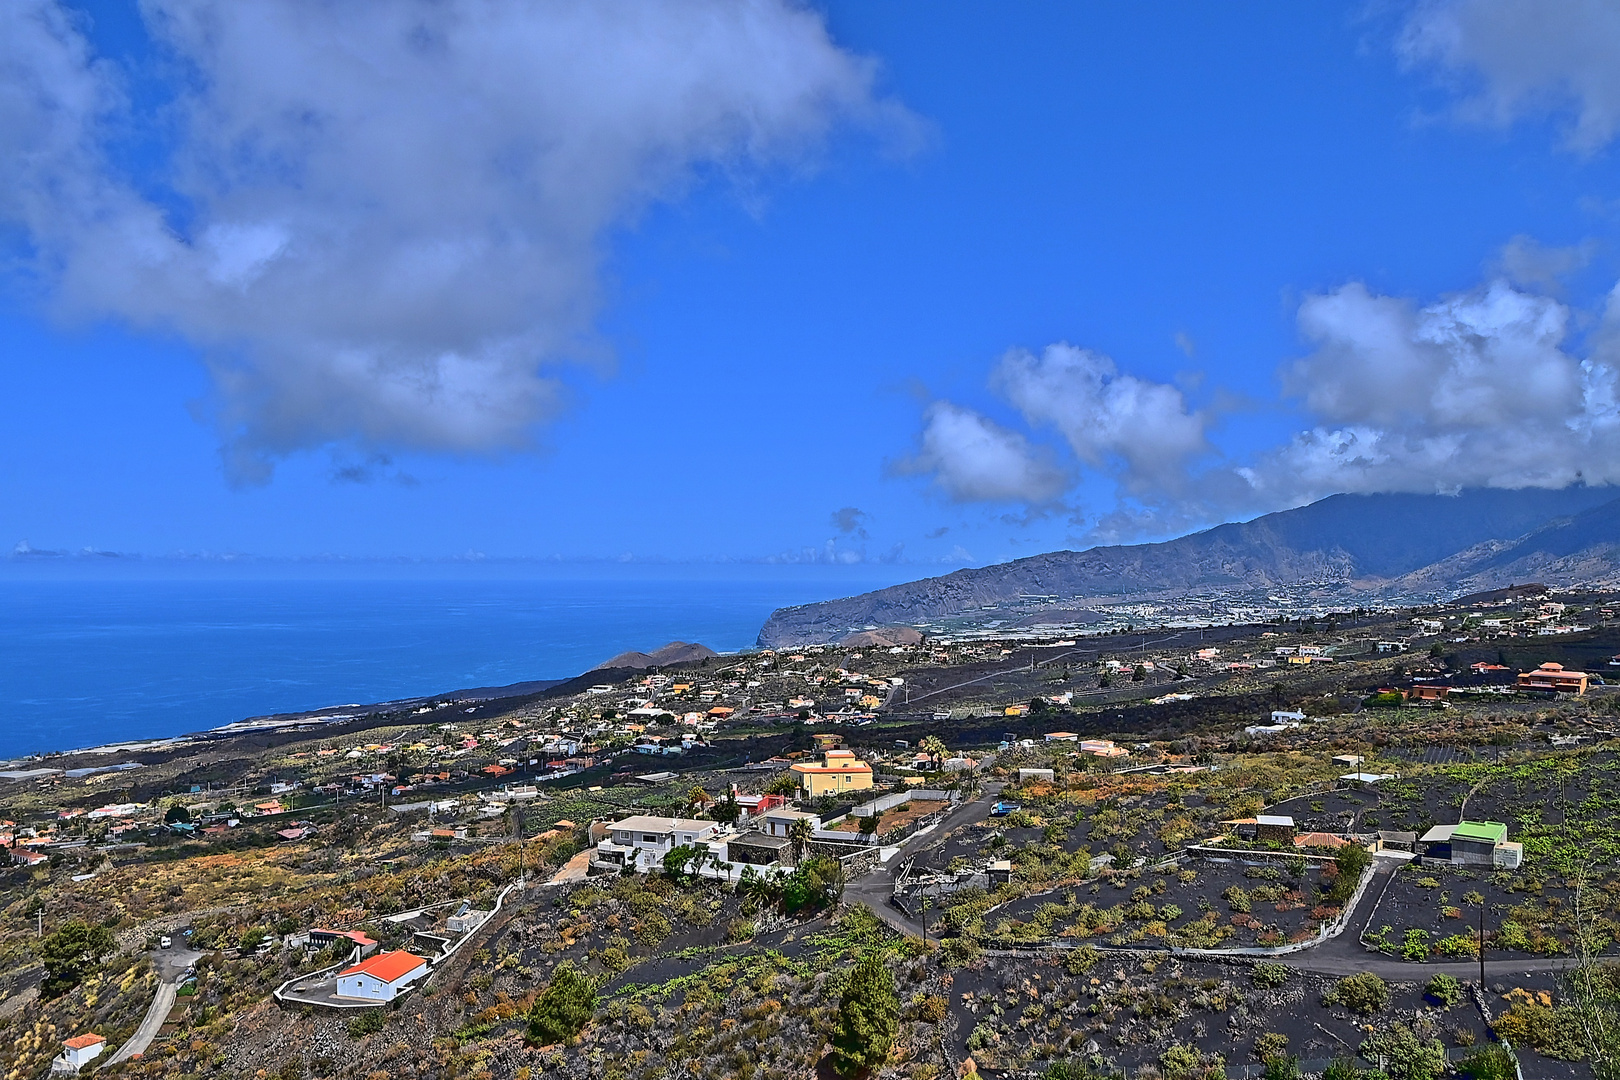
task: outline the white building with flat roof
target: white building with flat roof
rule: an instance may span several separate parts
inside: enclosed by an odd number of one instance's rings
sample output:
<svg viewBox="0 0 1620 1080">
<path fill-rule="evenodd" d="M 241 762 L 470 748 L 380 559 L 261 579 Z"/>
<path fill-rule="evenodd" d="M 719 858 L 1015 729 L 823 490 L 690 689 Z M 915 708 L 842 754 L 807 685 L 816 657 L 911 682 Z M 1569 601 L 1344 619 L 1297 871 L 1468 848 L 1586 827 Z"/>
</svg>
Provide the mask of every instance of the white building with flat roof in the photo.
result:
<svg viewBox="0 0 1620 1080">
<path fill-rule="evenodd" d="M 683 819 L 650 815 L 636 815 L 608 825 L 608 836 L 598 842 L 592 862 L 600 868 L 633 868 L 641 872 L 662 867 L 664 856 L 678 846 L 709 846 L 709 842 L 719 838 L 725 828 L 720 822 L 696 819 Z"/>
</svg>

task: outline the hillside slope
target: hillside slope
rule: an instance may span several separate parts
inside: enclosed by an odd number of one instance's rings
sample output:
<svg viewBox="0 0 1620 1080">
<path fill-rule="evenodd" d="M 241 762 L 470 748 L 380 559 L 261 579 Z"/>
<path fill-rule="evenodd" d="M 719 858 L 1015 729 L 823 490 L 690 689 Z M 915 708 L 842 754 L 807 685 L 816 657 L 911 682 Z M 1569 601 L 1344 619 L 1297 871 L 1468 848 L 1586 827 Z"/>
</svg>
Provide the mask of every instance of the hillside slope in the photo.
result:
<svg viewBox="0 0 1620 1080">
<path fill-rule="evenodd" d="M 844 599 L 777 610 L 760 631 L 759 644 L 775 647 L 837 640 L 849 632 L 871 626 L 914 625 L 1004 606 L 1030 596 L 1049 598 L 1067 608 L 1172 599 L 1194 594 L 1236 597 L 1304 583 L 1343 582 L 1376 597 L 1396 589 L 1446 591 L 1463 580 L 1495 582 L 1532 567 L 1560 566 L 1587 576 L 1614 561 L 1614 548 L 1604 548 L 1618 516 L 1615 489 L 1573 487 L 1561 490 L 1469 490 L 1456 495 L 1336 495 L 1307 506 L 1212 528 L 1167 542 L 1053 552 L 892 587 Z M 1448 569 L 1439 565 L 1467 553 L 1470 558 Z M 1522 538 L 1531 548 L 1513 547 Z"/>
</svg>

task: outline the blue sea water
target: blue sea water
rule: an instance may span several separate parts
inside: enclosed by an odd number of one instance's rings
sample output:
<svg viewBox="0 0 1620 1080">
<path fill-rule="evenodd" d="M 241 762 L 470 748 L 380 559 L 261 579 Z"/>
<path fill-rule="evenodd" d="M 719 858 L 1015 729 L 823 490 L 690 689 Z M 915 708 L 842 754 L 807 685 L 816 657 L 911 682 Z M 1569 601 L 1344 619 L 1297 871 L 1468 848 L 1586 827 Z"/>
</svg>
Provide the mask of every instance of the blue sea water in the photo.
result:
<svg viewBox="0 0 1620 1080">
<path fill-rule="evenodd" d="M 464 688 L 577 675 L 623 650 L 651 650 L 671 640 L 698 641 L 723 652 L 749 647 L 773 608 L 849 594 L 919 576 L 901 569 L 785 566 L 693 567 L 673 566 L 505 577 L 498 568 L 449 578 L 405 575 L 356 579 L 349 576 L 238 578 L 197 575 L 169 578 L 117 573 L 88 575 L 0 575 L 0 757 L 196 732 L 256 715 L 403 698 Z"/>
</svg>

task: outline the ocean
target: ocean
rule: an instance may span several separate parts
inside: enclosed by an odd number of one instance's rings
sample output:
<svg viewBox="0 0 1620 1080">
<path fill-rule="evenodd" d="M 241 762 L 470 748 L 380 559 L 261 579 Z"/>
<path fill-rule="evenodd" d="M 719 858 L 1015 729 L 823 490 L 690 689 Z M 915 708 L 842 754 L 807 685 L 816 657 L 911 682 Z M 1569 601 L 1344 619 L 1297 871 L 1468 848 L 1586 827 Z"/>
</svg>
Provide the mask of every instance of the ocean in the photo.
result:
<svg viewBox="0 0 1620 1080">
<path fill-rule="evenodd" d="M 922 575 L 899 566 L 631 566 L 550 569 L 470 568 L 448 577 L 387 568 L 373 577 L 338 568 L 303 577 L 296 566 L 259 578 L 190 571 L 170 578 L 154 572 L 0 573 L 0 758 L 191 733 L 254 716 L 576 675 L 627 649 L 651 650 L 672 640 L 698 641 L 722 652 L 749 647 L 772 609 L 878 588 Z"/>
</svg>

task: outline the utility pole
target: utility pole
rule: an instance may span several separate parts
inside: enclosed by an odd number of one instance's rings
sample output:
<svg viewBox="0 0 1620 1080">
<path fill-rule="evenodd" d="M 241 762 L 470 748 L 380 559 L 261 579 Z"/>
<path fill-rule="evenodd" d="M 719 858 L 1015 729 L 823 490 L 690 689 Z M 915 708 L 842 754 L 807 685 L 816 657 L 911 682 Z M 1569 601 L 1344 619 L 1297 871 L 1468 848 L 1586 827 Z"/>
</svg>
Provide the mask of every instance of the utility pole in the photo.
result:
<svg viewBox="0 0 1620 1080">
<path fill-rule="evenodd" d="M 1483 898 L 1479 906 L 1478 925 L 1479 984 L 1481 994 L 1485 994 L 1485 960 L 1484 923 L 1485 901 Z"/>
</svg>

